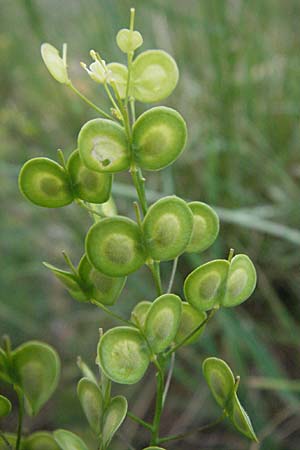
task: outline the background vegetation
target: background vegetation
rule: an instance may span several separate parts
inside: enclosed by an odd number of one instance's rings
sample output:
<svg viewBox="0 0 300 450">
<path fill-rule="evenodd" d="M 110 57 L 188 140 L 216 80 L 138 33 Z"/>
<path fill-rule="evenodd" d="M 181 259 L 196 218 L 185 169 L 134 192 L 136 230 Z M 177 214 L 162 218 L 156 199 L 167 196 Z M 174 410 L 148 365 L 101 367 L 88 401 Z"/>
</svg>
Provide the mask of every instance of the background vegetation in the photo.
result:
<svg viewBox="0 0 300 450">
<path fill-rule="evenodd" d="M 78 261 L 83 251 L 83 238 L 90 224 L 89 217 L 75 206 L 49 211 L 31 205 L 22 198 L 16 185 L 19 167 L 30 157 L 41 155 L 54 157 L 58 146 L 68 153 L 76 147 L 76 137 L 81 125 L 96 115 L 70 92 L 50 78 L 40 58 L 39 49 L 41 42 L 48 41 L 59 47 L 68 41 L 70 69 L 75 85 L 106 107 L 102 91 L 85 75 L 78 62 L 89 61 L 89 49 L 95 48 L 106 61 L 123 61 L 114 39 L 117 30 L 127 25 L 130 6 L 137 7 L 136 27 L 144 34 L 145 48 L 161 48 L 170 52 L 178 62 L 181 75 L 179 86 L 167 104 L 179 109 L 187 121 L 189 129 L 189 147 L 174 167 L 157 174 L 147 174 L 150 202 L 162 194 L 175 193 L 185 198 L 205 201 L 217 207 L 221 220 L 220 238 L 210 251 L 200 256 L 185 256 L 180 261 L 177 287 L 179 294 L 181 280 L 195 265 L 214 257 L 225 257 L 230 246 L 238 252 L 247 252 L 256 264 L 259 277 L 258 288 L 251 300 L 233 311 L 221 311 L 197 345 L 180 351 L 162 430 L 169 433 L 205 423 L 218 413 L 200 374 L 203 356 L 220 355 L 242 376 L 243 396 L 261 440 L 261 445 L 249 444 L 225 424 L 212 433 L 191 437 L 186 445 L 179 443 L 170 444 L 169 449 L 198 449 L 300 450 L 300 369 L 299 352 L 300 214 L 299 201 L 300 185 L 299 128 L 300 94 L 299 26 L 300 4 L 298 0 L 86 0 L 0 0 L 1 9 L 0 30 L 1 100 L 0 123 L 1 268 L 0 333 L 9 333 L 15 345 L 25 340 L 35 338 L 47 341 L 57 348 L 63 361 L 63 372 L 59 390 L 38 419 L 26 424 L 28 430 L 67 427 L 92 440 L 74 391 L 79 374 L 76 364 L 77 354 L 94 366 L 98 327 L 111 327 L 112 322 L 93 306 L 75 303 L 40 263 L 44 260 L 63 266 L 61 249 L 69 251 L 74 261 Z M 154 297 L 147 270 L 141 270 L 139 274 L 130 278 L 117 306 L 126 315 L 137 301 Z M 131 409 L 150 418 L 153 404 L 153 374 L 149 372 L 142 382 L 128 390 Z M 126 174 L 116 178 L 115 196 L 120 212 L 132 210 L 133 192 Z M 125 450 L 127 441 L 135 441 L 139 450 L 145 442 L 145 435 L 128 421 L 112 449 Z M 164 263 L 164 276 L 168 276 L 171 267 Z M 9 421 L 8 428 L 14 429 L 14 421 Z"/>
</svg>

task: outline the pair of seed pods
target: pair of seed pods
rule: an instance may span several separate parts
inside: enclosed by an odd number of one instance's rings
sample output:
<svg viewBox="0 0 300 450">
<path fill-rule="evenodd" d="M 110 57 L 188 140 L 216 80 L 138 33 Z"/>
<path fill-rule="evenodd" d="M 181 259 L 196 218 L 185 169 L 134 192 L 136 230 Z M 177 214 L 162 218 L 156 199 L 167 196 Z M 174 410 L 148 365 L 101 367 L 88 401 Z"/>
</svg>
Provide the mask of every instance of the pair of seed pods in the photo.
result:
<svg viewBox="0 0 300 450">
<path fill-rule="evenodd" d="M 192 252 L 201 252 L 210 246 L 216 238 L 219 230 L 219 220 L 212 208 L 202 202 L 192 202 L 188 204 L 183 200 L 175 196 L 169 196 L 159 200 L 150 207 L 140 228 L 133 220 L 125 217 L 117 216 L 103 219 L 91 227 L 86 238 L 86 253 L 91 264 L 98 270 L 110 276 L 125 276 L 139 269 L 149 257 L 157 261 L 167 261 L 175 258 L 185 251 Z"/>
</svg>

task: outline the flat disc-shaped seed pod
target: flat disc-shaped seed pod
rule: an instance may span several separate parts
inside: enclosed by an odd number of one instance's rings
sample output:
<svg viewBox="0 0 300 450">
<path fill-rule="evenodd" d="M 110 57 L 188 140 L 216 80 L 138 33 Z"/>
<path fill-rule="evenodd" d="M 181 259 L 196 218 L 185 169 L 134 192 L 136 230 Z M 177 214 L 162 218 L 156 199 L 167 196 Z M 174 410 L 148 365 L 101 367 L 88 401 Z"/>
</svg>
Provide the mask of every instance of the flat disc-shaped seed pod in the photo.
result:
<svg viewBox="0 0 300 450">
<path fill-rule="evenodd" d="M 239 432 L 251 440 L 258 442 L 257 438 L 249 417 L 240 402 L 236 393 L 234 393 L 232 399 L 230 403 L 230 408 L 229 417 L 232 423 Z"/>
<path fill-rule="evenodd" d="M 89 298 L 86 292 L 83 290 L 74 274 L 56 267 L 51 264 L 44 262 L 44 266 L 50 270 L 55 276 L 68 290 L 71 295 L 76 299 L 80 301 L 87 301 Z"/>
<path fill-rule="evenodd" d="M 151 109 L 143 113 L 136 122 L 133 129 L 133 147 L 136 161 L 141 168 L 148 170 L 159 170 L 169 165 L 177 159 L 184 149 L 187 137 L 187 129 L 185 121 L 182 117 L 176 110 L 166 107 L 159 106 Z"/>
<path fill-rule="evenodd" d="M 108 378 L 117 383 L 124 384 L 133 384 L 138 382 L 144 375 L 148 367 L 150 360 L 149 351 L 145 340 L 137 329 L 126 327 L 117 327 L 110 330 L 103 335 L 98 346 L 98 357 L 102 369 Z"/>
<path fill-rule="evenodd" d="M 90 293 L 92 299 L 102 304 L 109 305 L 113 305 L 118 298 L 123 289 L 126 282 L 126 277 L 114 277 L 108 276 L 97 270 L 90 264 L 85 254 L 80 261 L 78 269 L 79 275 L 83 281 L 86 285 Z"/>
<path fill-rule="evenodd" d="M 172 294 L 164 294 L 157 298 L 152 304 L 146 317 L 144 328 L 147 340 L 153 352 L 156 354 L 160 353 L 170 346 L 174 340 L 178 330 L 180 323 L 182 307 L 182 302 L 179 296 Z"/>
<path fill-rule="evenodd" d="M 46 432 L 42 431 L 38 431 L 25 438 L 23 441 L 23 450 L 60 450 L 60 448 L 55 441 L 55 440 L 51 433 Z"/>
<path fill-rule="evenodd" d="M 71 179 L 73 192 L 76 197 L 90 203 L 95 203 L 99 204 L 108 201 L 111 193 L 112 180 L 112 176 L 111 174 L 96 172 L 95 170 L 91 170 L 86 167 L 81 160 L 78 150 L 76 150 L 69 156 L 67 167 L 69 175 Z"/>
<path fill-rule="evenodd" d="M 193 227 L 193 216 L 191 210 L 183 200 L 175 196 L 169 196 L 159 200 L 150 207 L 144 219 L 143 226 L 143 234 L 146 246 L 149 254 L 154 260 L 161 261 L 171 260 L 183 253 L 190 240 Z"/>
<path fill-rule="evenodd" d="M 141 34 L 137 31 L 136 31 L 129 29 L 120 29 L 116 37 L 117 44 L 120 49 L 125 53 L 129 53 L 132 52 L 138 48 L 143 44 L 143 39 Z"/>
<path fill-rule="evenodd" d="M 98 386 L 94 382 L 87 378 L 82 378 L 79 382 L 77 386 L 77 394 L 83 410 L 85 415 L 92 430 L 98 435 L 101 430 L 101 424 L 103 409 L 103 401 L 102 394 Z"/>
<path fill-rule="evenodd" d="M 230 368 L 226 362 L 218 358 L 214 357 L 209 357 L 204 360 L 202 367 L 203 373 L 207 383 L 211 391 L 213 396 L 218 404 L 223 408 L 225 408 L 229 405 L 234 392 L 235 380 L 234 376 Z"/>
<path fill-rule="evenodd" d="M 231 260 L 226 289 L 226 293 L 222 305 L 226 307 L 231 307 L 236 306 L 248 299 L 255 289 L 257 277 L 255 268 L 252 262 L 249 257 L 243 254 L 237 255 Z"/>
<path fill-rule="evenodd" d="M 135 306 L 131 313 L 131 321 L 135 324 L 143 328 L 144 326 L 147 314 L 152 304 L 152 302 L 148 301 L 142 301 L 135 305 Z"/>
<path fill-rule="evenodd" d="M 184 292 L 186 300 L 199 311 L 206 311 L 219 306 L 224 298 L 227 278 L 229 267 L 229 262 L 226 260 L 214 260 L 203 265 L 197 268 L 186 277 L 184 284 Z"/>
<path fill-rule="evenodd" d="M 128 407 L 127 401 L 124 396 L 116 396 L 111 399 L 111 401 L 106 410 L 103 419 L 103 424 L 102 439 L 105 447 L 107 446 L 123 422 L 126 416 Z"/>
<path fill-rule="evenodd" d="M 91 170 L 111 173 L 123 171 L 128 169 L 130 164 L 130 156 L 127 139 L 124 128 L 118 124 L 110 120 L 104 119 L 94 119 L 87 122 L 81 129 L 78 138 L 78 148 L 81 159 L 85 166 Z"/>
<path fill-rule="evenodd" d="M 142 450 L 166 450 L 160 447 L 154 446 L 155 447 L 152 446 L 150 447 L 145 448 Z"/>
<path fill-rule="evenodd" d="M 12 406 L 10 401 L 5 396 L 1 395 L 0 396 L 0 418 L 6 417 L 11 412 Z"/>
<path fill-rule="evenodd" d="M 41 157 L 31 159 L 24 164 L 19 175 L 19 186 L 20 190 L 26 198 L 36 205 L 51 208 L 56 208 L 65 206 L 69 204 L 73 201 L 73 195 L 68 176 L 62 166 L 50 159 Z"/>
<path fill-rule="evenodd" d="M 111 74 L 109 78 L 109 83 L 111 83 L 113 79 L 114 83 L 115 82 L 120 98 L 124 99 L 126 95 L 126 91 L 128 74 L 128 70 L 126 66 L 122 64 L 118 63 L 111 63 L 107 65 L 107 69 L 111 72 Z"/>
<path fill-rule="evenodd" d="M 60 372 L 60 360 L 55 350 L 50 345 L 35 341 L 30 341 L 22 345 L 12 352 L 12 362 L 13 372 L 16 378 L 16 384 L 20 386 L 25 396 L 26 401 L 25 403 L 27 411 L 31 415 L 36 415 L 42 407 L 50 398 L 57 386 Z"/>
<path fill-rule="evenodd" d="M 85 443 L 84 444 L 83 440 L 73 433 L 67 430 L 62 429 L 58 429 L 60 430 L 56 430 L 53 434 L 55 440 L 59 446 L 61 450 L 89 450 Z"/>
<path fill-rule="evenodd" d="M 174 59 L 167 53 L 161 50 L 149 50 L 140 54 L 134 61 L 132 67 L 133 95 L 137 100 L 146 103 L 152 103 L 160 101 L 169 96 L 175 88 L 178 82 L 179 74 L 177 65 Z"/>
<path fill-rule="evenodd" d="M 205 250 L 213 244 L 218 234 L 219 230 L 219 219 L 217 215 L 213 209 L 208 205 L 204 203 L 195 201 L 195 202 L 188 203 L 188 205 L 192 211 L 194 217 L 194 221 L 193 230 L 190 242 L 186 249 L 186 252 L 200 252 Z"/>
<path fill-rule="evenodd" d="M 177 333 L 175 339 L 175 343 L 180 343 L 194 330 L 202 323 L 204 322 L 207 316 L 205 312 L 199 311 L 192 306 L 186 302 L 182 302 L 182 312 L 181 316 L 180 325 Z M 194 343 L 198 339 L 205 329 L 205 325 L 203 325 L 195 334 L 184 343 L 184 345 L 188 345 Z"/>
<path fill-rule="evenodd" d="M 66 64 L 60 56 L 58 51 L 55 47 L 48 43 L 43 43 L 41 46 L 41 52 L 42 58 L 48 70 L 55 80 L 59 82 L 68 85 L 69 81 Z"/>
<path fill-rule="evenodd" d="M 135 271 L 143 265 L 146 257 L 138 225 L 133 221 L 125 217 L 116 216 L 109 218 L 105 218 L 91 227 L 86 238 L 86 253 L 91 264 L 99 271 L 109 276 L 116 277 L 120 277 L 125 276 Z"/>
</svg>

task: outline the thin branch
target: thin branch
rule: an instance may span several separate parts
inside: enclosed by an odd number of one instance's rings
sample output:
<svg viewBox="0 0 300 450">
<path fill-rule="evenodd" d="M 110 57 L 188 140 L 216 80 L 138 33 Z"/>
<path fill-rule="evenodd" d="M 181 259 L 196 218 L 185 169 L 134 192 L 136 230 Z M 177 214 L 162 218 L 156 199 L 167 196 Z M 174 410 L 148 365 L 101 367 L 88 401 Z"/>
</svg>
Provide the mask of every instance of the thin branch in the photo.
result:
<svg viewBox="0 0 300 450">
<path fill-rule="evenodd" d="M 163 404 L 164 404 L 169 391 L 170 385 L 172 378 L 173 373 L 175 364 L 175 353 L 172 353 L 170 363 L 170 365 L 167 377 L 163 394 Z"/>
<path fill-rule="evenodd" d="M 127 412 L 127 415 L 130 419 L 146 428 L 147 429 L 151 431 L 152 431 L 153 428 L 151 424 L 138 417 L 134 414 L 130 412 Z"/>
<path fill-rule="evenodd" d="M 173 262 L 172 270 L 167 291 L 167 293 L 170 293 L 172 290 L 173 285 L 177 268 L 179 257 L 176 257 Z"/>
</svg>

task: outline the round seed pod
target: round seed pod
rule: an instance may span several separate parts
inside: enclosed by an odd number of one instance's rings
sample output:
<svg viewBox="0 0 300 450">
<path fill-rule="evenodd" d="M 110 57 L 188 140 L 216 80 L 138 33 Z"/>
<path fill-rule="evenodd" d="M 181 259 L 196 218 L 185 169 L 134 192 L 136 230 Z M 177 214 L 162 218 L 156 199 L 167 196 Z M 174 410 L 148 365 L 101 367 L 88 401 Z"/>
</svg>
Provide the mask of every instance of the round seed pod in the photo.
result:
<svg viewBox="0 0 300 450">
<path fill-rule="evenodd" d="M 63 207 L 73 202 L 73 195 L 68 176 L 62 166 L 51 159 L 40 157 L 29 160 L 25 163 L 22 168 L 19 175 L 19 188 L 23 195 L 34 204 L 43 207 L 54 208 Z"/>
<path fill-rule="evenodd" d="M 55 47 L 48 43 L 43 43 L 41 46 L 41 52 L 42 58 L 48 70 L 54 79 L 59 82 L 63 84 L 69 84 L 70 82 L 67 71 L 67 67 L 65 61 L 60 56 L 58 51 Z"/>
<path fill-rule="evenodd" d="M 134 60 L 132 67 L 133 95 L 137 100 L 146 103 L 153 103 L 162 100 L 170 95 L 177 85 L 179 74 L 177 65 L 173 58 L 167 53 L 161 50 L 150 50 L 142 53 Z"/>
<path fill-rule="evenodd" d="M 194 217 L 194 221 L 193 230 L 190 242 L 186 249 L 186 252 L 200 252 L 205 250 L 213 244 L 219 232 L 219 219 L 217 215 L 213 209 L 208 205 L 204 203 L 195 201 L 195 202 L 188 203 L 188 205 L 192 211 Z"/>
<path fill-rule="evenodd" d="M 239 254 L 234 257 L 231 261 L 229 270 L 225 296 L 223 300 L 222 305 L 226 307 L 233 307 L 238 305 L 248 299 L 255 289 L 257 277 L 255 268 L 252 262 L 249 257 L 243 254 Z"/>
<path fill-rule="evenodd" d="M 147 314 L 152 304 L 150 301 L 140 301 L 134 308 L 131 313 L 131 322 L 139 326 L 144 327 L 145 322 Z"/>
<path fill-rule="evenodd" d="M 125 217 L 115 216 L 116 217 L 105 218 L 91 227 L 86 238 L 86 253 L 91 264 L 98 270 L 106 275 L 114 277 L 120 277 L 125 276 L 135 271 L 144 264 L 146 256 L 143 246 L 140 231 L 138 225 L 133 221 Z"/>
<path fill-rule="evenodd" d="M 140 333 L 137 329 L 126 327 L 116 327 L 111 329 L 102 336 L 98 348 L 98 356 L 101 367 L 106 376 L 114 382 L 122 384 L 133 384 L 138 382 L 144 375 L 148 367 L 150 360 L 149 351 L 146 342 Z"/>
<path fill-rule="evenodd" d="M 126 95 L 126 91 L 128 74 L 128 70 L 126 66 L 122 64 L 118 63 L 110 63 L 107 65 L 107 69 L 111 72 L 111 74 L 109 78 L 109 82 L 110 84 L 113 79 L 115 81 L 117 89 L 121 99 L 124 99 Z"/>
<path fill-rule="evenodd" d="M 257 438 L 249 417 L 240 402 L 236 393 L 235 392 L 230 403 L 230 410 L 229 417 L 231 421 L 235 427 L 238 431 L 249 439 L 258 442 Z"/>
<path fill-rule="evenodd" d="M 90 294 L 90 298 L 91 298 L 102 304 L 109 305 L 113 305 L 119 296 L 122 291 L 126 281 L 126 277 L 114 277 L 108 276 L 95 269 L 89 262 L 86 255 L 84 255 L 81 260 L 78 267 L 78 272 L 80 277 L 83 281 L 87 288 Z"/>
<path fill-rule="evenodd" d="M 145 448 L 142 450 L 166 450 L 160 447 L 154 446 L 155 447 L 152 446 L 150 447 Z"/>
<path fill-rule="evenodd" d="M 193 226 L 193 215 L 190 209 L 184 201 L 178 197 L 174 196 L 169 196 L 159 200 L 150 207 L 144 219 L 143 226 L 143 234 L 145 243 L 149 254 L 154 260 L 161 261 L 171 260 L 183 253 L 189 242 L 191 237 Z"/>
<path fill-rule="evenodd" d="M 175 338 L 175 342 L 176 344 L 181 342 L 195 329 L 205 320 L 207 316 L 205 312 L 199 311 L 186 302 L 182 302 L 182 311 L 180 323 L 178 331 Z M 195 335 L 187 340 L 183 345 L 188 345 L 194 343 L 198 339 L 205 329 L 205 324 L 198 331 Z"/>
<path fill-rule="evenodd" d="M 112 179 L 112 175 L 106 173 L 102 173 L 90 170 L 82 163 L 78 150 L 75 150 L 69 157 L 67 165 L 68 172 L 71 179 L 73 192 L 76 197 L 90 203 L 95 203 L 99 204 L 108 201 L 111 193 Z"/>
<path fill-rule="evenodd" d="M 180 323 L 182 307 L 182 301 L 177 295 L 171 294 L 164 294 L 157 298 L 152 304 L 146 317 L 144 328 L 146 337 L 153 352 L 156 354 L 160 353 L 170 346 L 174 340 L 178 330 Z"/>
<path fill-rule="evenodd" d="M 39 431 L 32 434 L 24 439 L 22 449 L 27 450 L 60 450 L 60 448 L 56 443 L 52 434 L 44 431 Z"/>
<path fill-rule="evenodd" d="M 101 391 L 98 386 L 94 382 L 87 378 L 82 378 L 79 382 L 77 386 L 77 394 L 81 405 L 88 422 L 92 430 L 98 435 L 101 431 L 101 423 L 103 411 L 103 400 Z"/>
<path fill-rule="evenodd" d="M 185 121 L 179 113 L 173 109 L 167 107 L 159 106 L 151 109 L 143 113 L 134 124 L 133 131 L 133 147 L 136 161 L 141 168 L 148 170 L 159 170 L 169 165 L 175 161 L 183 151 L 186 143 L 187 135 L 187 129 Z"/>
<path fill-rule="evenodd" d="M 100 172 L 106 172 L 111 173 L 123 171 L 128 169 L 130 164 L 130 156 L 127 138 L 123 127 L 113 121 L 105 119 L 94 119 L 87 122 L 81 129 L 78 138 L 78 150 L 83 163 L 88 169 Z"/>
<path fill-rule="evenodd" d="M 120 29 L 116 37 L 117 44 L 121 51 L 125 53 L 129 53 L 132 52 L 138 48 L 143 44 L 143 40 L 142 36 L 138 31 L 134 31 L 129 29 Z"/>
<path fill-rule="evenodd" d="M 226 362 L 218 358 L 214 357 L 209 357 L 204 360 L 202 367 L 203 373 L 207 383 L 211 391 L 213 396 L 218 404 L 223 408 L 227 408 L 229 402 L 232 397 L 234 393 L 235 379 L 233 374 L 230 368 Z"/>
<path fill-rule="evenodd" d="M 103 428 L 102 437 L 103 443 L 106 447 L 109 444 L 114 435 L 122 424 L 125 419 L 127 412 L 128 406 L 126 398 L 123 396 L 117 396 L 112 398 L 105 412 L 103 419 Z"/>
<path fill-rule="evenodd" d="M 1 418 L 5 417 L 10 414 L 12 407 L 11 402 L 5 396 L 1 395 L 0 396 L 0 418 Z"/>
<path fill-rule="evenodd" d="M 73 433 L 67 430 L 61 429 L 59 429 L 55 431 L 54 430 L 53 435 L 55 440 L 59 446 L 61 450 L 89 450 L 85 443 L 84 444 L 83 440 Z"/>
<path fill-rule="evenodd" d="M 184 284 L 184 292 L 186 300 L 199 311 L 206 311 L 221 305 L 224 297 L 229 266 L 229 262 L 226 260 L 215 260 L 202 265 L 197 268 L 186 277 Z"/>
</svg>

